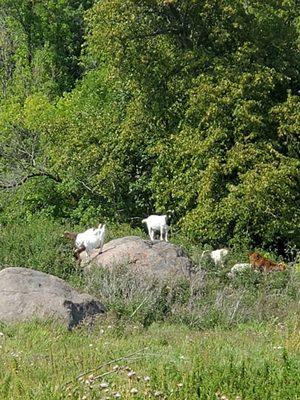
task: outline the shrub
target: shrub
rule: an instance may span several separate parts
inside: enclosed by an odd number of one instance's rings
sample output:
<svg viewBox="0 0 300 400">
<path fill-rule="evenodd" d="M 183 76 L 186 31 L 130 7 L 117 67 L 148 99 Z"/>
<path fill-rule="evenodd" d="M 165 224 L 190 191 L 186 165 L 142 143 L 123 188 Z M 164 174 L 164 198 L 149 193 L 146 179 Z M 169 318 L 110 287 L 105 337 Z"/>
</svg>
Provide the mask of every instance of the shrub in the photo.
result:
<svg viewBox="0 0 300 400">
<path fill-rule="evenodd" d="M 75 272 L 76 265 L 73 260 L 72 253 L 72 244 L 67 242 L 63 238 L 63 232 L 65 228 L 57 222 L 48 219 L 42 216 L 36 216 L 26 221 L 19 221 L 2 228 L 0 235 L 0 264 L 1 268 L 12 266 L 15 267 L 21 267 L 32 268 L 46 273 L 50 273 L 58 276 L 64 278 Z"/>
<path fill-rule="evenodd" d="M 134 271 L 129 267 L 125 265 L 110 270 L 99 267 L 92 268 L 85 277 L 85 290 L 99 297 L 106 305 L 108 309 L 113 311 L 120 318 L 133 320 L 147 326 L 156 321 L 170 321 L 176 323 L 182 323 L 202 329 L 219 326 L 226 327 L 250 321 L 261 322 L 265 321 L 282 320 L 296 312 L 299 299 L 299 279 L 293 267 L 284 272 L 269 274 L 257 273 L 251 270 L 243 272 L 231 280 L 227 275 L 228 269 L 213 269 L 209 266 L 199 267 L 192 279 L 180 276 L 176 277 L 159 278 Z"/>
</svg>

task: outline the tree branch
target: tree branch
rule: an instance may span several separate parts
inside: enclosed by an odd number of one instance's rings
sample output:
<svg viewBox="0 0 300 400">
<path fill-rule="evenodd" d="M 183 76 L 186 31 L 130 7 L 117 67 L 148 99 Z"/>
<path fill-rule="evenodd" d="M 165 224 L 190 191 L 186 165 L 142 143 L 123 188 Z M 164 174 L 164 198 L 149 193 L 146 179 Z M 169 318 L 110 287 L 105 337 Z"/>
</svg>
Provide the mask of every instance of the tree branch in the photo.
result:
<svg viewBox="0 0 300 400">
<path fill-rule="evenodd" d="M 141 39 L 145 39 L 158 36 L 161 35 L 168 35 L 181 34 L 184 32 L 180 29 L 162 29 L 151 33 L 146 33 L 142 35 L 137 35 L 133 37 L 129 38 L 132 40 Z"/>
<path fill-rule="evenodd" d="M 6 183 L 0 183 L 0 189 L 9 189 L 16 188 L 22 185 L 28 180 L 35 177 L 46 177 L 54 181 L 61 184 L 62 180 L 60 177 L 47 172 L 45 172 L 39 171 L 41 172 L 37 172 L 29 174 L 24 177 L 20 180 L 19 181 L 5 184 Z"/>
</svg>

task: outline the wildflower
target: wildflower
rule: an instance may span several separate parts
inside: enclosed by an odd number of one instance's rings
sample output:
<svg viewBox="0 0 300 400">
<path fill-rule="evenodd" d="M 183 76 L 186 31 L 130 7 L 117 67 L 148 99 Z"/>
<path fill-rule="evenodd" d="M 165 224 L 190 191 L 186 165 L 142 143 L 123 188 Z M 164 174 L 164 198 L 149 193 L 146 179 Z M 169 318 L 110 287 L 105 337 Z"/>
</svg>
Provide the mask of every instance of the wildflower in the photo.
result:
<svg viewBox="0 0 300 400">
<path fill-rule="evenodd" d="M 100 384 L 100 388 L 104 389 L 109 387 L 109 384 L 107 382 L 103 382 L 101 383 Z"/>
<path fill-rule="evenodd" d="M 138 389 L 134 388 L 133 387 L 130 391 L 131 394 L 137 394 L 138 393 Z"/>
<path fill-rule="evenodd" d="M 155 391 L 154 394 L 155 397 L 160 397 L 162 394 L 163 393 L 159 391 Z"/>
<path fill-rule="evenodd" d="M 150 382 L 150 377 L 149 376 L 145 376 L 144 379 L 144 381 L 148 382 L 149 380 Z"/>
<path fill-rule="evenodd" d="M 121 394 L 118 392 L 116 392 L 112 395 L 116 398 L 121 398 Z"/>
<path fill-rule="evenodd" d="M 178 388 L 182 388 L 183 387 L 183 383 L 178 383 L 177 386 Z"/>
<path fill-rule="evenodd" d="M 130 379 L 131 378 L 137 374 L 133 371 L 129 371 L 127 375 Z"/>
</svg>

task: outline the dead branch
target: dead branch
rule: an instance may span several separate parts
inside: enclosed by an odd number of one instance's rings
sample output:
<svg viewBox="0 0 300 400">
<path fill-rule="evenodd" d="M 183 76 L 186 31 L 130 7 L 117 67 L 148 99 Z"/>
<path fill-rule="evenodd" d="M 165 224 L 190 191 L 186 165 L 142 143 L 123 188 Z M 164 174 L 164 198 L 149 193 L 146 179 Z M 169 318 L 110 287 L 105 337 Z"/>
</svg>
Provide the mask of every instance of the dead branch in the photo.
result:
<svg viewBox="0 0 300 400">
<path fill-rule="evenodd" d="M 142 349 L 128 355 L 123 356 L 118 358 L 113 359 L 102 364 L 95 368 L 83 372 L 78 375 L 73 379 L 64 384 L 64 386 L 66 386 L 70 384 L 75 380 L 78 380 L 84 376 L 99 370 L 114 363 L 122 361 L 129 361 L 135 358 L 133 357 L 139 354 L 144 353 L 144 351 L 148 349 L 147 347 L 143 349 Z"/>
</svg>

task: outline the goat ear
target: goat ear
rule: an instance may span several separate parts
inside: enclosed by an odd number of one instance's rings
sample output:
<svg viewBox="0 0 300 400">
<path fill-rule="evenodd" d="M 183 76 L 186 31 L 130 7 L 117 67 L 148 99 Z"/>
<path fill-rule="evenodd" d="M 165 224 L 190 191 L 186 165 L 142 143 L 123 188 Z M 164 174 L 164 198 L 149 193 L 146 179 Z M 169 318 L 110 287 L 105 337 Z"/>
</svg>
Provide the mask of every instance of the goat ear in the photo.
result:
<svg viewBox="0 0 300 400">
<path fill-rule="evenodd" d="M 99 224 L 98 229 L 101 229 L 102 228 L 102 224 Z"/>
</svg>

